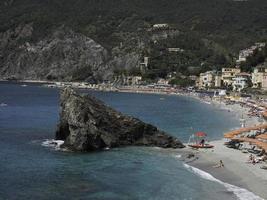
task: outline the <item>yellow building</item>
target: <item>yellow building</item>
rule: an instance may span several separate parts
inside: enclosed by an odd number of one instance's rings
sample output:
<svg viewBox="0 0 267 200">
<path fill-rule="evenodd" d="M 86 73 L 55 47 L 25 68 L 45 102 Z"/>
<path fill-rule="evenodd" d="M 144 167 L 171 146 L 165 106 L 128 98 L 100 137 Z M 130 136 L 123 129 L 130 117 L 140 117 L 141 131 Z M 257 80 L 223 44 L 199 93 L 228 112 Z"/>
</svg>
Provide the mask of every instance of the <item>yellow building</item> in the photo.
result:
<svg viewBox="0 0 267 200">
<path fill-rule="evenodd" d="M 238 74 L 242 71 L 238 68 L 222 68 L 222 81 L 225 86 L 229 86 L 233 84 L 234 80 L 233 79 L 235 78 L 236 74 Z"/>
<path fill-rule="evenodd" d="M 252 83 L 254 88 L 260 88 L 265 87 L 265 84 L 267 84 L 262 82 L 265 82 L 265 78 L 267 75 L 267 68 L 266 68 L 263 66 L 257 66 L 259 67 L 255 67 L 252 74 Z"/>
</svg>

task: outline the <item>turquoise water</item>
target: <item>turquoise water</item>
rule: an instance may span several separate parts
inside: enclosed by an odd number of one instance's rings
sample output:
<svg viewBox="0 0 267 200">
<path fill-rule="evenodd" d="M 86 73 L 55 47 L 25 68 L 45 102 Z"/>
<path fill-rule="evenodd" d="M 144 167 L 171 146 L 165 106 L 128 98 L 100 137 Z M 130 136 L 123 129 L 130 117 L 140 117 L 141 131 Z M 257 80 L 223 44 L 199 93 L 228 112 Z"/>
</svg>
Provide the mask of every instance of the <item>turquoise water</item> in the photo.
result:
<svg viewBox="0 0 267 200">
<path fill-rule="evenodd" d="M 125 199 L 206 199 L 236 199 L 236 197 L 221 184 L 204 179 L 187 169 L 175 154 L 155 148 L 134 147 L 113 149 L 108 151 L 93 153 L 72 153 L 56 151 L 41 145 L 44 140 L 54 138 L 58 115 L 59 94 L 57 89 L 46 88 L 36 85 L 28 85 L 28 87 L 22 87 L 18 84 L 0 83 L 0 102 L 8 105 L 0 107 L 0 144 L 1 148 L 0 155 L 0 199 L 112 199 L 116 200 Z M 184 141 L 187 142 L 189 136 L 194 131 L 204 131 L 208 133 L 211 139 L 218 139 L 222 137 L 222 133 L 240 125 L 233 113 L 221 111 L 211 106 L 187 97 L 118 93 L 88 92 L 125 114 L 134 116 L 153 124 Z M 164 96 L 164 100 L 159 99 Z"/>
</svg>

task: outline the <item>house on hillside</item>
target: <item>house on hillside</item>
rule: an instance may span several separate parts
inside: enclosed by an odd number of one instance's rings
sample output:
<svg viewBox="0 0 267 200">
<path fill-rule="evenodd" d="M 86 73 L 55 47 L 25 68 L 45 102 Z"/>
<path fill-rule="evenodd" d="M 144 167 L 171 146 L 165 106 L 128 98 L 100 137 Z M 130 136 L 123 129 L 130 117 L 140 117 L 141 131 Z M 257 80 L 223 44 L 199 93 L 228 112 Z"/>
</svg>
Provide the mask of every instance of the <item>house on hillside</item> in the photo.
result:
<svg viewBox="0 0 267 200">
<path fill-rule="evenodd" d="M 264 77 L 267 76 L 267 68 L 263 65 L 259 66 L 258 66 L 253 69 L 252 78 L 253 89 L 254 88 L 262 88 L 263 86 Z"/>
<path fill-rule="evenodd" d="M 233 79 L 234 79 L 237 73 L 238 74 L 241 72 L 240 68 L 222 68 L 222 74 L 221 78 L 222 78 L 223 85 L 228 86 L 232 86 L 232 85 L 234 81 Z"/>
<path fill-rule="evenodd" d="M 153 29 L 164 29 L 169 28 L 169 25 L 166 23 L 162 23 L 164 24 L 155 24 L 153 25 Z"/>
<path fill-rule="evenodd" d="M 235 78 L 233 78 L 233 90 L 235 91 L 239 91 L 239 92 L 245 88 L 247 88 L 249 85 L 249 83 L 251 76 L 250 74 L 244 72 L 236 74 Z"/>
<path fill-rule="evenodd" d="M 267 90 L 267 74 L 266 72 L 263 76 L 262 82 L 262 86 L 260 87 L 264 90 Z"/>
<path fill-rule="evenodd" d="M 140 63 L 140 68 L 141 72 L 143 72 L 147 69 L 149 62 L 149 57 L 145 56 L 143 60 L 144 61 Z"/>
<path fill-rule="evenodd" d="M 215 71 L 208 71 L 204 73 L 201 73 L 198 80 L 196 80 L 197 85 L 195 85 L 199 88 L 208 88 L 217 87 L 221 87 L 221 76 Z"/>
<path fill-rule="evenodd" d="M 157 84 L 160 85 L 168 85 L 169 81 L 170 80 L 160 78 L 159 80 L 158 78 Z"/>
<path fill-rule="evenodd" d="M 255 51 L 256 50 L 262 50 L 263 46 L 264 48 L 266 44 L 264 43 L 255 43 L 255 44 L 247 48 L 242 50 L 239 52 L 239 56 L 237 60 L 236 59 L 236 64 L 239 65 L 241 64 L 239 63 L 246 61 L 247 59 L 247 57 L 251 56 Z"/>
<path fill-rule="evenodd" d="M 140 76 L 126 76 L 125 78 L 124 76 L 123 83 L 121 84 L 125 85 L 129 85 L 127 86 L 134 85 L 139 85 L 141 83 L 142 79 L 142 77 Z"/>
<path fill-rule="evenodd" d="M 173 47 L 171 48 L 167 48 L 168 52 L 176 52 L 174 53 L 184 52 L 184 49 L 179 48 L 175 48 Z"/>
</svg>

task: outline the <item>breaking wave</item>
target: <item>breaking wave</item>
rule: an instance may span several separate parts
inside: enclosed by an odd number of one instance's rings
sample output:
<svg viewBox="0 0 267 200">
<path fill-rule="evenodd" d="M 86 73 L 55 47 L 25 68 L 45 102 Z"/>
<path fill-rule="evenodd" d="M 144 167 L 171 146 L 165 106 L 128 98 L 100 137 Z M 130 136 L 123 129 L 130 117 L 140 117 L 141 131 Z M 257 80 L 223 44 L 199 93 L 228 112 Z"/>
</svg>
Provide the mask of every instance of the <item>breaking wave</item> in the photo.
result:
<svg viewBox="0 0 267 200">
<path fill-rule="evenodd" d="M 196 168 L 184 163 L 185 168 L 186 168 L 194 173 L 204 179 L 222 184 L 226 189 L 236 195 L 238 199 L 243 200 L 264 200 L 264 199 L 247 190 L 243 188 L 226 183 L 217 179 L 210 174 L 197 168 Z"/>
<path fill-rule="evenodd" d="M 60 147 L 64 142 L 63 140 L 56 140 L 52 139 L 48 139 L 42 142 L 42 146 L 53 148 L 56 150 L 61 150 Z"/>
</svg>

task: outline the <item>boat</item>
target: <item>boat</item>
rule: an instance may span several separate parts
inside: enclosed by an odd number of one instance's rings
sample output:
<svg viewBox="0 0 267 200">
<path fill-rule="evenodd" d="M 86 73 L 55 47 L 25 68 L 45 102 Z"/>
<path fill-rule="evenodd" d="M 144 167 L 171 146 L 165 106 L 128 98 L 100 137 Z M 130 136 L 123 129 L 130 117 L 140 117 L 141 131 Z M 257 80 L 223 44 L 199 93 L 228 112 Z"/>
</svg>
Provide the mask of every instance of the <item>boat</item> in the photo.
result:
<svg viewBox="0 0 267 200">
<path fill-rule="evenodd" d="M 215 146 L 207 143 L 206 144 L 205 137 L 207 137 L 207 134 L 204 132 L 196 132 L 195 134 L 191 135 L 188 142 L 188 146 L 194 148 L 198 149 L 203 148 L 203 149 L 208 148 L 212 148 Z M 190 144 L 190 140 L 192 139 L 196 142 Z"/>
<path fill-rule="evenodd" d="M 22 84 L 21 87 L 27 87 L 27 85 L 26 84 Z"/>
<path fill-rule="evenodd" d="M 201 145 L 203 144 L 189 144 L 188 146 L 190 147 L 199 149 L 200 148 L 212 148 L 215 146 L 213 145 L 207 144 Z"/>
</svg>

